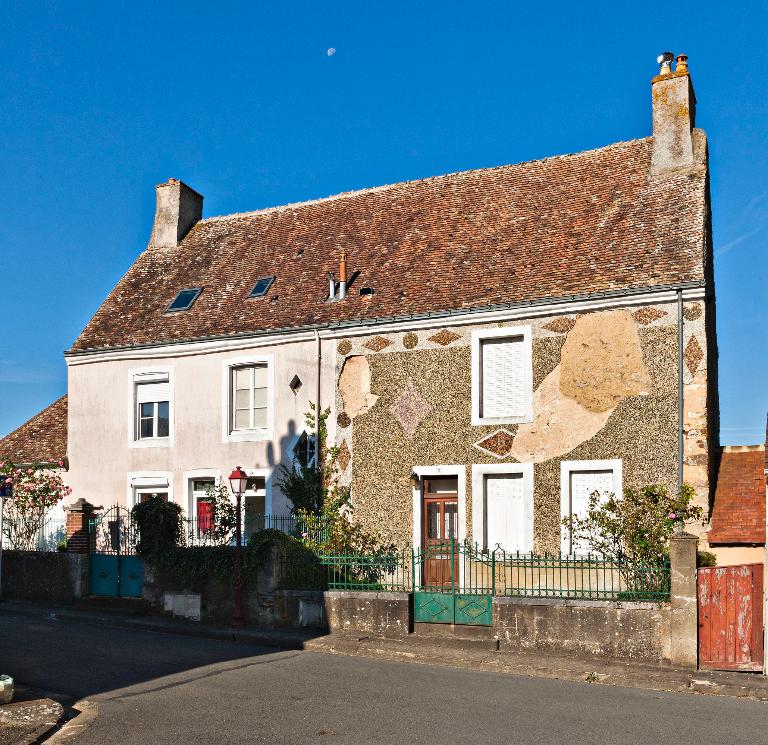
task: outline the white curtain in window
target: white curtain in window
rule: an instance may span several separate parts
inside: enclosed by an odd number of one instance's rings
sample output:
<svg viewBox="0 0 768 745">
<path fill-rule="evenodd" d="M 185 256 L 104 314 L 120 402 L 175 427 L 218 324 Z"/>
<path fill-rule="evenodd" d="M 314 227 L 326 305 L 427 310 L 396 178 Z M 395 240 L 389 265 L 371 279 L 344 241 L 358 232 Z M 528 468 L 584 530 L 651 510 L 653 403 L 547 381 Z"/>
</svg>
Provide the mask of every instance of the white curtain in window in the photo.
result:
<svg viewBox="0 0 768 745">
<path fill-rule="evenodd" d="M 482 383 L 481 416 L 488 418 L 522 417 L 526 415 L 524 342 L 522 336 L 498 339 L 489 339 L 482 341 Z"/>
<path fill-rule="evenodd" d="M 529 552 L 532 548 L 533 536 L 529 534 L 525 500 L 524 479 L 522 474 L 497 474 L 485 476 L 486 520 L 487 549 L 492 550 L 498 545 L 507 551 Z"/>
</svg>

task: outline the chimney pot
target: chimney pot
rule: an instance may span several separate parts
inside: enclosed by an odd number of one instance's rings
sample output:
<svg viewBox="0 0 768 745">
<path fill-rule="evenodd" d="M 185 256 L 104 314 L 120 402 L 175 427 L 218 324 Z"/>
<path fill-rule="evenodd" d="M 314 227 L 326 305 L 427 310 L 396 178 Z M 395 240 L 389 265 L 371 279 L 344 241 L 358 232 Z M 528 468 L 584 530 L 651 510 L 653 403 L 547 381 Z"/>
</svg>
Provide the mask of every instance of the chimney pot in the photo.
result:
<svg viewBox="0 0 768 745">
<path fill-rule="evenodd" d="M 687 61 L 689 56 L 682 54 L 676 57 L 676 63 L 677 61 L 676 70 L 677 73 L 688 73 L 688 68 Z"/>
<path fill-rule="evenodd" d="M 150 242 L 150 246 L 154 248 L 168 248 L 176 246 L 202 216 L 203 196 L 182 182 L 177 179 L 171 178 L 165 183 L 156 186 L 156 212 Z"/>
</svg>

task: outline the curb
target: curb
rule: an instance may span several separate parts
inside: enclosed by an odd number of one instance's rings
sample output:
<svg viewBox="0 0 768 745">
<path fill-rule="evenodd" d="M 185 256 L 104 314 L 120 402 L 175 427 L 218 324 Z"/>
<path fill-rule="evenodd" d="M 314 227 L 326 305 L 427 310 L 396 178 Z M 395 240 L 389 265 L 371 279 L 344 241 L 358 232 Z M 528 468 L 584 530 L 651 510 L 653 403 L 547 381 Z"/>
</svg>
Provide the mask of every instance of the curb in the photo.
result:
<svg viewBox="0 0 768 745">
<path fill-rule="evenodd" d="M 88 700 L 81 700 L 72 705 L 72 709 L 79 712 L 65 723 L 44 742 L 54 745 L 62 745 L 71 741 L 80 735 L 95 719 L 98 714 L 98 708 L 96 704 Z"/>
</svg>

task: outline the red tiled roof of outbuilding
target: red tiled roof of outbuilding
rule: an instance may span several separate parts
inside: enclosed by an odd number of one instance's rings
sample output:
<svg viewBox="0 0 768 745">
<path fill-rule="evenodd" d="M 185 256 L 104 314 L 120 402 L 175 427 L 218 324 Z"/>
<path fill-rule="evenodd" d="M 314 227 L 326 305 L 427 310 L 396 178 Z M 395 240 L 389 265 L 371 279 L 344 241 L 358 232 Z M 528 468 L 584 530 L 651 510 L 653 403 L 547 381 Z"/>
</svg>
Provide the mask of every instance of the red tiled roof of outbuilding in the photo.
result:
<svg viewBox="0 0 768 745">
<path fill-rule="evenodd" d="M 0 440 L 0 460 L 9 460 L 16 464 L 53 463 L 66 457 L 67 449 L 67 431 L 68 400 L 66 394 Z"/>
</svg>

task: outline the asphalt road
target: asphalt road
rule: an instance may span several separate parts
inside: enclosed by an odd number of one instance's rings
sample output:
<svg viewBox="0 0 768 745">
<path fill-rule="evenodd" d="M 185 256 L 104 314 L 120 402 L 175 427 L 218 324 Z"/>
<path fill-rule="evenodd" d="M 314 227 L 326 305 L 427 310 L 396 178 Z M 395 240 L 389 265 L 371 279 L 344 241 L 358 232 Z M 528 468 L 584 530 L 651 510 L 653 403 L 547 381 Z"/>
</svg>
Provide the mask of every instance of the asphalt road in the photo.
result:
<svg viewBox="0 0 768 745">
<path fill-rule="evenodd" d="M 351 745 L 428 743 L 432 745 L 495 743 L 537 745 L 701 743 L 768 743 L 768 705 L 755 701 L 675 693 L 668 693 L 477 672 L 409 663 L 327 655 L 310 652 L 276 652 L 256 646 L 7 613 L 0 608 L 0 667 L 22 683 L 99 702 L 99 716 L 77 741 L 78 745 L 133 744 L 320 743 Z"/>
</svg>

